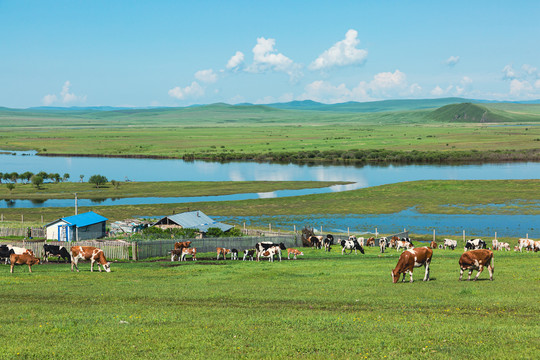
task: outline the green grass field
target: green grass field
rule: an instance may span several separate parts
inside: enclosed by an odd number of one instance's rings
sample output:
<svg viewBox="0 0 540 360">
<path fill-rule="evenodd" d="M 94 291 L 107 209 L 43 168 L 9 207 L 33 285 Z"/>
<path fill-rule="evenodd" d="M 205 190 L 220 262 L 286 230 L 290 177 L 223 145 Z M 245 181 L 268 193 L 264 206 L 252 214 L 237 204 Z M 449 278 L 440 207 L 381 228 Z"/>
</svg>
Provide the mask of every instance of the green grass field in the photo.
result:
<svg viewBox="0 0 540 360">
<path fill-rule="evenodd" d="M 249 359 L 288 358 L 311 359 L 459 359 L 467 358 L 514 359 L 536 359 L 540 350 L 539 253 L 496 252 L 494 282 L 487 281 L 487 269 L 478 282 L 458 282 L 460 250 L 435 250 L 431 270 L 432 282 L 422 282 L 423 268 L 415 269 L 415 283 L 391 283 L 390 271 L 397 264 L 398 254 L 393 248 L 381 256 L 375 248 L 367 248 L 366 255 L 342 255 L 337 246 L 328 254 L 320 250 L 305 249 L 305 256 L 296 261 L 270 262 L 217 261 L 201 255 L 198 262 L 172 263 L 166 261 L 112 264 L 112 273 L 89 273 L 89 263 L 80 264 L 81 273 L 71 273 L 68 264 L 36 265 L 30 275 L 27 268 L 20 266 L 10 275 L 8 266 L 0 265 L 1 300 L 4 319 L 0 326 L 3 342 L 0 359 L 141 358 L 176 359 L 184 357 L 192 359 L 216 359 L 239 358 Z"/>
</svg>

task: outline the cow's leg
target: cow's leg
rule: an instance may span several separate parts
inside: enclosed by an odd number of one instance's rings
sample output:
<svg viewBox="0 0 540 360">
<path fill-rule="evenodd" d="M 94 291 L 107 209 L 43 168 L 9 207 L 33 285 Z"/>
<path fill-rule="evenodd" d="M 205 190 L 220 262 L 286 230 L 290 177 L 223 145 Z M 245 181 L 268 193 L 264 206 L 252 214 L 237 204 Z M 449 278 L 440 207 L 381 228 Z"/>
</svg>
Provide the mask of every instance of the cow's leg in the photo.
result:
<svg viewBox="0 0 540 360">
<path fill-rule="evenodd" d="M 72 273 L 74 264 L 77 271 L 78 273 L 79 271 L 78 266 L 77 262 L 78 264 L 78 258 L 74 257 L 72 257 L 72 262 L 71 269 Z"/>
<path fill-rule="evenodd" d="M 32 265 L 28 264 L 29 272 L 32 273 L 31 266 Z"/>
<path fill-rule="evenodd" d="M 13 273 L 14 264 L 13 261 L 10 265 L 10 273 Z"/>
<path fill-rule="evenodd" d="M 462 279 L 463 274 L 464 272 L 464 268 L 461 268 L 460 266 L 460 274 L 459 281 L 463 280 Z"/>
<path fill-rule="evenodd" d="M 473 271 L 472 267 L 469 271 L 468 276 L 468 280 L 469 282 Z"/>
<path fill-rule="evenodd" d="M 492 265 L 488 265 L 488 270 L 490 277 L 490 281 L 494 281 L 493 280 L 494 267 Z"/>
<path fill-rule="evenodd" d="M 410 279 L 410 283 L 413 283 L 413 271 L 411 270 L 409 270 Z"/>
<path fill-rule="evenodd" d="M 478 269 L 477 274 L 473 281 L 476 281 L 479 277 L 483 270 L 483 265 L 480 265 Z"/>
<path fill-rule="evenodd" d="M 91 260 L 91 272 L 93 272 L 94 261 L 96 260 L 92 259 Z"/>
<path fill-rule="evenodd" d="M 429 281 L 429 267 L 430 263 L 428 262 L 426 262 L 425 267 L 425 276 L 423 280 L 424 281 Z"/>
</svg>

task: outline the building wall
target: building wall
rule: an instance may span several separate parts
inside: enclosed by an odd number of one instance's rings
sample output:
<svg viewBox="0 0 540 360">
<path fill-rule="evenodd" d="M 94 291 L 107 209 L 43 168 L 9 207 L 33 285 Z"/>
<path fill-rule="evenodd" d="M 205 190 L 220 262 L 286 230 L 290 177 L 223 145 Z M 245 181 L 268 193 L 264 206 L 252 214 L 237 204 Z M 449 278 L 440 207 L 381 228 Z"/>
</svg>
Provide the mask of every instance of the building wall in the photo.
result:
<svg viewBox="0 0 540 360">
<path fill-rule="evenodd" d="M 62 221 L 59 221 L 51 225 L 46 228 L 46 233 L 47 231 L 46 238 L 48 240 L 58 240 L 58 226 L 61 225 L 66 225 L 66 222 Z"/>
<path fill-rule="evenodd" d="M 79 241 L 92 239 L 97 239 L 101 238 L 105 236 L 106 229 L 105 228 L 105 222 L 100 222 L 102 223 L 98 223 L 83 227 L 77 229 L 78 235 L 78 239 Z"/>
</svg>

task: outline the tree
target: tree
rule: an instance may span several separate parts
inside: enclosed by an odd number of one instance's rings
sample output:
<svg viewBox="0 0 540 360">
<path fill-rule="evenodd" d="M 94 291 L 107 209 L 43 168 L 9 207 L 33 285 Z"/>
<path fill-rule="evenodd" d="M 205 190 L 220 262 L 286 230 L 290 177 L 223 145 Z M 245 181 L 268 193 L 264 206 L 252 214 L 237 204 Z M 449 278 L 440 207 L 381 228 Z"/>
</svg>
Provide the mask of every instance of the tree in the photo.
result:
<svg viewBox="0 0 540 360">
<path fill-rule="evenodd" d="M 65 182 L 70 178 L 70 174 L 69 173 L 65 173 L 63 176 L 63 177 L 62 181 Z"/>
<path fill-rule="evenodd" d="M 115 189 L 118 189 L 119 185 L 120 187 L 120 182 L 115 180 L 111 180 L 111 184 L 113 185 Z"/>
<path fill-rule="evenodd" d="M 223 232 L 220 228 L 215 227 L 212 227 L 208 228 L 206 233 L 205 236 L 210 238 L 213 237 L 219 237 L 223 236 L 224 233 Z"/>
<path fill-rule="evenodd" d="M 1 172 L 0 173 L 0 183 L 2 183 L 3 177 L 4 174 Z"/>
<path fill-rule="evenodd" d="M 16 172 L 11 172 L 13 173 L 9 174 L 10 176 L 9 180 L 10 180 L 14 183 L 16 183 L 18 178 L 19 178 L 19 174 Z"/>
<path fill-rule="evenodd" d="M 56 173 L 52 174 L 50 174 L 51 179 L 53 179 L 55 183 L 59 183 L 61 179 L 61 178 L 60 174 Z"/>
<path fill-rule="evenodd" d="M 40 187 L 43 183 L 43 181 L 44 181 L 42 177 L 38 175 L 34 175 L 31 177 L 31 181 L 34 186 L 38 189 L 40 189 Z"/>
<path fill-rule="evenodd" d="M 48 179 L 48 173 L 47 173 L 43 171 L 39 171 L 41 172 L 37 173 L 37 176 L 41 177 L 43 181 Z"/>
<path fill-rule="evenodd" d="M 89 179 L 89 183 L 95 184 L 96 186 L 96 188 L 98 188 L 108 182 L 108 180 L 105 176 L 99 175 L 92 175 Z"/>
<path fill-rule="evenodd" d="M 80 176 L 80 182 L 83 182 L 84 176 L 82 173 Z"/>
<path fill-rule="evenodd" d="M 15 184 L 11 183 L 7 183 L 6 185 L 11 195 L 12 190 L 15 188 Z"/>
<path fill-rule="evenodd" d="M 28 183 L 33 175 L 33 173 L 31 172 L 27 171 L 23 173 L 18 176 L 26 183 Z"/>
</svg>

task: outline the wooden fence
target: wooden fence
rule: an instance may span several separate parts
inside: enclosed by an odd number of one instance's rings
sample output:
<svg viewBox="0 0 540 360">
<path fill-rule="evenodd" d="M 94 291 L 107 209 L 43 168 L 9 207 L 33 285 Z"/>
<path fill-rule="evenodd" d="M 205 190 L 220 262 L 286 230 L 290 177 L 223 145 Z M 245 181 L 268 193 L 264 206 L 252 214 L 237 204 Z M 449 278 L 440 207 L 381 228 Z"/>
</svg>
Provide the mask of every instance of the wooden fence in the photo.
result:
<svg viewBox="0 0 540 360">
<path fill-rule="evenodd" d="M 29 229 L 25 227 L 17 228 L 0 227 L 0 237 L 11 236 L 17 236 L 37 238 L 46 238 L 46 230 L 43 228 L 31 228 Z"/>
</svg>

